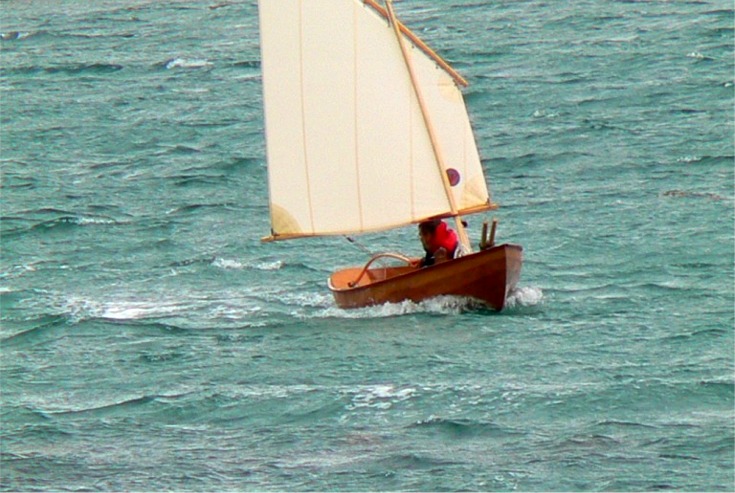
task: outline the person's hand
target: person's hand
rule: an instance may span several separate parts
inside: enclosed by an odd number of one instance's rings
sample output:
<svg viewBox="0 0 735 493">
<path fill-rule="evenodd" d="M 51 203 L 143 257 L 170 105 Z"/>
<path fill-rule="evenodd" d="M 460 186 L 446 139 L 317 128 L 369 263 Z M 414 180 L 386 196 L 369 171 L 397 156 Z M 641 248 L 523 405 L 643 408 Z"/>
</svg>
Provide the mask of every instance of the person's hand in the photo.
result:
<svg viewBox="0 0 735 493">
<path fill-rule="evenodd" d="M 434 254 L 435 263 L 440 263 L 449 260 L 448 256 L 447 251 L 444 247 L 442 247 L 437 250 Z"/>
</svg>

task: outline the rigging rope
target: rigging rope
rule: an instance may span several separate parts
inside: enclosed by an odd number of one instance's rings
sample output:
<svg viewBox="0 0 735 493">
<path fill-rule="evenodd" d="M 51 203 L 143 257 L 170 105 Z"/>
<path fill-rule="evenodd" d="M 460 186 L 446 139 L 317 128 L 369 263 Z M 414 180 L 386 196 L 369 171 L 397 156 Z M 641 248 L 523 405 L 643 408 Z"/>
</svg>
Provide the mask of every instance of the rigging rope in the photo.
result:
<svg viewBox="0 0 735 493">
<path fill-rule="evenodd" d="M 349 242 L 362 251 L 368 255 L 372 256 L 373 254 L 366 246 L 356 240 L 352 237 L 345 235 L 344 234 L 344 238 Z"/>
</svg>

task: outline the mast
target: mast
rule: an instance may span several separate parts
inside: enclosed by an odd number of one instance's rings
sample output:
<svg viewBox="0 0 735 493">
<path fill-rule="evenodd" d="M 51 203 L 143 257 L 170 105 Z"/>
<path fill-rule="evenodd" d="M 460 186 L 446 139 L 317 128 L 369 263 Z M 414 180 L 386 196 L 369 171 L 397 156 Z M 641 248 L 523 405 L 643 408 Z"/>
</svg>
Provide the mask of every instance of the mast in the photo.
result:
<svg viewBox="0 0 735 493">
<path fill-rule="evenodd" d="M 456 203 L 447 174 L 444 156 L 440 143 L 437 137 L 431 117 L 426 105 L 421 89 L 418 83 L 410 55 L 406 47 L 392 4 L 392 0 L 385 0 L 387 12 L 402 53 L 405 64 L 409 74 L 413 89 L 417 98 L 435 157 L 438 169 L 449 205 L 451 213 L 455 219 L 455 223 L 458 235 L 465 252 L 470 253 L 472 250 L 471 244 L 457 207 Z"/>
</svg>

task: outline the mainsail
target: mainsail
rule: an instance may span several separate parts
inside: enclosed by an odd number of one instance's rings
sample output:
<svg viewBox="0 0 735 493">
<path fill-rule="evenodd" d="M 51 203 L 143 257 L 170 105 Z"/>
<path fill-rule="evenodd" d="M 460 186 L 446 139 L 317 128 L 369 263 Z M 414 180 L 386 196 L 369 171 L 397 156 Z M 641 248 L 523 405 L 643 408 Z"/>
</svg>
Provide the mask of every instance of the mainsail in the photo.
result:
<svg viewBox="0 0 735 493">
<path fill-rule="evenodd" d="M 364 232 L 398 227 L 434 217 L 476 212 L 492 208 L 472 129 L 460 89 L 451 70 L 414 37 L 403 34 L 418 88 L 414 87 L 400 44 L 383 10 L 370 0 L 259 0 L 259 5 L 272 239 Z M 433 129 L 429 129 L 418 99 L 419 90 Z M 441 148 L 442 160 L 435 155 L 437 144 Z M 453 201 L 444 187 L 447 180 Z"/>
</svg>

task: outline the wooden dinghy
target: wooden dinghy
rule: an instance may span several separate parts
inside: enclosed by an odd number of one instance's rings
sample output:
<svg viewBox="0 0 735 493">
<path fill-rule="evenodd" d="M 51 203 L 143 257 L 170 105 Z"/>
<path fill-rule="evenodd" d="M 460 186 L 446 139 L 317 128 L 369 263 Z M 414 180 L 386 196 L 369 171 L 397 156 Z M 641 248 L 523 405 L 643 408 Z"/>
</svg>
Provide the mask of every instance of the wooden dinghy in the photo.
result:
<svg viewBox="0 0 735 493">
<path fill-rule="evenodd" d="M 442 295 L 451 295 L 474 298 L 497 310 L 503 310 L 508 296 L 519 280 L 522 262 L 522 247 L 514 244 L 503 244 L 429 267 L 416 266 L 417 259 L 412 259 L 396 254 L 377 254 L 362 268 L 349 268 L 335 272 L 329 279 L 329 287 L 339 308 L 356 308 L 386 303 L 396 303 L 408 300 L 416 302 Z M 395 258 L 405 262 L 405 266 L 371 268 L 374 261 L 385 257 Z"/>
<path fill-rule="evenodd" d="M 346 308 L 406 300 L 417 301 L 442 294 L 473 297 L 501 310 L 521 270 L 521 246 L 512 245 L 484 248 L 474 254 L 461 216 L 495 209 L 497 205 L 491 201 L 484 170 L 461 89 L 469 83 L 397 18 L 390 0 L 295 0 L 291 2 L 259 0 L 259 8 L 271 231 L 263 242 L 320 236 L 335 236 L 381 231 L 418 224 L 426 220 L 454 218 L 456 233 L 466 255 L 422 270 L 404 256 L 405 267 L 373 268 L 373 262 L 387 253 L 371 259 L 365 267 L 341 270 L 328 281 L 338 305 Z"/>
</svg>

